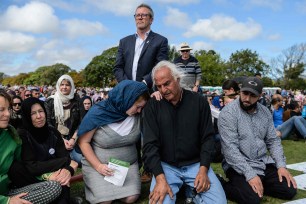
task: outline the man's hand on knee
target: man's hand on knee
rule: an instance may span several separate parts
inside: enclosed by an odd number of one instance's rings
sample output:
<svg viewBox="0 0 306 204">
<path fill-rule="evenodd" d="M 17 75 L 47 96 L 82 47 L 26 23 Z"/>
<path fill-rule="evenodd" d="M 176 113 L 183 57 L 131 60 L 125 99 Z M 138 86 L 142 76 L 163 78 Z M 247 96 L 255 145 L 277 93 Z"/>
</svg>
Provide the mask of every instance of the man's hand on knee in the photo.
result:
<svg viewBox="0 0 306 204">
<path fill-rule="evenodd" d="M 255 193 L 257 193 L 260 198 L 264 197 L 263 196 L 264 189 L 262 183 L 262 182 L 259 176 L 257 176 L 253 178 L 248 181 L 249 185 L 251 186 Z"/>
<path fill-rule="evenodd" d="M 164 174 L 161 174 L 156 177 L 156 182 L 155 186 L 153 190 L 150 194 L 149 197 L 149 203 L 152 204 L 162 204 L 164 199 L 167 193 L 168 195 L 169 193 L 170 198 L 173 199 L 173 195 L 172 191 L 165 178 Z"/>
<path fill-rule="evenodd" d="M 194 186 L 196 189 L 197 193 L 205 192 L 209 190 L 210 188 L 210 181 L 208 177 L 208 171 L 207 167 L 203 166 L 201 166 L 197 175 L 194 182 Z"/>
<path fill-rule="evenodd" d="M 285 177 L 287 182 L 289 188 L 291 186 L 291 182 L 294 188 L 297 188 L 297 184 L 296 184 L 295 180 L 287 169 L 283 167 L 282 167 L 280 168 L 279 168 L 277 172 L 278 172 L 279 180 L 281 182 L 283 181 L 283 177 Z"/>
</svg>

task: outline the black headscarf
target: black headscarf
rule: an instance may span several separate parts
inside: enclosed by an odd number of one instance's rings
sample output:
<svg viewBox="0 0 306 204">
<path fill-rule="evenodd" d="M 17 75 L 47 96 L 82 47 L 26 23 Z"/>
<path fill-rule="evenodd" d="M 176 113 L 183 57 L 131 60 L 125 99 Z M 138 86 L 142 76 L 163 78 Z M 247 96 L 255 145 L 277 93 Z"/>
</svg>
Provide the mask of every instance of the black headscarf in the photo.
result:
<svg viewBox="0 0 306 204">
<path fill-rule="evenodd" d="M 40 143 L 45 142 L 49 135 L 47 120 L 47 113 L 43 102 L 40 100 L 34 97 L 31 97 L 24 100 L 21 107 L 22 112 L 22 116 L 23 128 L 27 130 L 38 143 Z M 45 125 L 43 127 L 39 128 L 34 127 L 32 122 L 31 115 L 31 109 L 34 104 L 39 104 L 43 109 L 45 113 L 46 121 Z"/>
<path fill-rule="evenodd" d="M 83 104 L 85 99 L 89 99 L 91 103 L 91 107 L 93 105 L 92 100 L 90 96 L 85 96 L 87 95 L 83 96 L 80 100 L 80 110 L 81 118 L 83 118 L 86 114 L 88 111 L 89 110 L 85 110 L 84 105 L 85 104 Z"/>
</svg>

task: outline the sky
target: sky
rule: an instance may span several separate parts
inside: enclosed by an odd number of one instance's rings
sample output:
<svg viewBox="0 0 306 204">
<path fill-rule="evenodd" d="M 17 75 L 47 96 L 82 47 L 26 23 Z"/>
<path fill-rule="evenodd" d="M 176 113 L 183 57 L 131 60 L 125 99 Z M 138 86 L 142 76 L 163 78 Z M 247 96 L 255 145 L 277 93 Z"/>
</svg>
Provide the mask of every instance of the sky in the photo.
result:
<svg viewBox="0 0 306 204">
<path fill-rule="evenodd" d="M 140 3 L 145 3 L 151 6 L 155 14 L 153 23 L 151 27 L 152 31 L 156 32 L 168 38 L 169 45 L 174 46 L 178 49 L 181 42 L 187 42 L 194 50 L 215 50 L 224 60 L 228 60 L 229 56 L 237 51 L 245 49 L 256 51 L 261 59 L 268 63 L 287 49 L 294 45 L 306 42 L 306 0 L 172 0 L 54 0 L 38 0 L 34 1 L 20 0 L 0 0 L 0 72 L 12 76 L 33 71 L 42 66 L 47 66 L 59 63 L 67 64 L 71 69 L 79 71 L 85 68 L 95 56 L 99 55 L 105 50 L 118 45 L 121 38 L 136 32 L 135 20 L 133 16 L 136 8 Z"/>
</svg>

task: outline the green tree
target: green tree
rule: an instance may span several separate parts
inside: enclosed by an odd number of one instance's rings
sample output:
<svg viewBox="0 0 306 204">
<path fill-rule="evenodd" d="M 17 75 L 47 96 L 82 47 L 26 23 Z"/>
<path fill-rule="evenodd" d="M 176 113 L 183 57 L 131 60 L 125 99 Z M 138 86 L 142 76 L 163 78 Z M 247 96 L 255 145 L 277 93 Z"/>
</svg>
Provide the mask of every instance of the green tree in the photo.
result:
<svg viewBox="0 0 306 204">
<path fill-rule="evenodd" d="M 7 77 L 4 78 L 2 83 L 4 84 L 19 85 L 25 84 L 24 82 L 29 76 L 29 74 L 27 73 L 21 73 L 15 76 Z"/>
<path fill-rule="evenodd" d="M 73 71 L 69 72 L 69 74 L 72 78 L 74 82 L 76 88 L 77 87 L 82 87 L 84 85 L 83 78 L 83 70 L 82 70 L 79 72 Z"/>
<path fill-rule="evenodd" d="M 273 87 L 274 85 L 273 80 L 271 78 L 267 77 L 263 77 L 262 79 L 264 87 Z"/>
<path fill-rule="evenodd" d="M 207 51 L 203 50 L 201 50 L 195 52 L 195 56 L 199 62 L 202 72 L 202 76 L 201 85 L 212 86 L 218 86 L 224 82 L 225 78 L 225 74 L 226 68 L 225 63 L 221 58 L 219 54 L 212 50 Z"/>
<path fill-rule="evenodd" d="M 58 79 L 59 78 L 64 74 L 69 74 L 70 71 L 72 71 L 71 68 L 66 65 L 59 63 L 49 66 L 44 66 L 40 67 L 33 72 L 31 72 L 29 77 L 25 80 L 25 84 L 30 85 L 55 85 Z"/>
<path fill-rule="evenodd" d="M 115 78 L 113 73 L 113 69 L 115 62 L 116 58 L 116 54 L 118 50 L 118 47 L 113 47 L 111 48 L 106 50 L 102 52 L 102 54 L 93 58 L 91 62 L 86 66 L 83 72 L 84 80 L 85 78 L 85 84 L 83 84 L 87 86 L 104 87 L 114 85 L 114 82 Z"/>
<path fill-rule="evenodd" d="M 71 71 L 73 71 L 70 67 L 66 65 L 61 63 L 58 63 L 50 66 L 46 66 L 44 71 L 42 72 L 42 76 L 39 85 L 55 85 L 57 81 L 62 75 L 66 74 L 70 74 Z"/>
<path fill-rule="evenodd" d="M 290 87 L 290 89 L 295 90 L 305 90 L 306 84 L 306 80 L 301 78 L 298 78 L 294 80 L 289 80 L 288 85 L 287 83 L 287 87 Z"/>
<path fill-rule="evenodd" d="M 252 51 L 248 49 L 244 50 L 237 51 L 234 53 L 232 53 L 227 64 L 228 64 L 227 75 L 229 78 L 233 78 L 237 76 L 253 76 L 256 72 L 262 73 L 263 76 L 269 72 L 269 65 L 268 65 L 262 60 L 260 58 L 256 51 Z"/>
<path fill-rule="evenodd" d="M 4 78 L 4 73 L 2 72 L 0 72 L 0 82 L 1 84 Z"/>
<path fill-rule="evenodd" d="M 299 64 L 293 65 L 293 66 L 289 68 L 284 71 L 285 77 L 286 79 L 291 80 L 289 79 L 295 80 L 293 79 L 298 79 L 300 75 L 304 72 L 304 67 L 306 66 L 302 63 L 297 63 Z"/>
<path fill-rule="evenodd" d="M 176 46 L 169 47 L 171 46 L 168 46 L 169 52 L 168 56 L 169 60 L 169 61 L 173 62 L 175 58 L 176 59 L 179 55 L 180 56 L 179 50 L 178 52 L 175 47 Z"/>
<path fill-rule="evenodd" d="M 306 43 L 300 43 L 302 44 L 297 44 L 292 46 L 285 50 L 277 57 L 272 59 L 271 62 L 271 75 L 275 78 L 273 79 L 278 79 L 279 85 L 286 88 L 287 89 L 292 88 L 291 86 L 297 87 L 294 84 L 294 82 L 300 83 L 297 79 L 301 78 L 301 74 L 305 71 L 306 59 Z M 304 88 L 306 87 L 302 87 L 300 88 Z"/>
</svg>

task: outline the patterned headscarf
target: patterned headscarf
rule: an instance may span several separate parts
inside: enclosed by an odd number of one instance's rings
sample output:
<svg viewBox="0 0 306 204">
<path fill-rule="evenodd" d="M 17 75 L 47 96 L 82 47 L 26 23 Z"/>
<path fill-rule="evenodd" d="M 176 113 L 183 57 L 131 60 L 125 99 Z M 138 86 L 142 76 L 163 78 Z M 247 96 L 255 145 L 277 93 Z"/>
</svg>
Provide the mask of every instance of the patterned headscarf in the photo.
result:
<svg viewBox="0 0 306 204">
<path fill-rule="evenodd" d="M 67 103 L 72 99 L 74 98 L 75 86 L 72 78 L 68 75 L 62 75 L 58 80 L 56 84 L 56 93 L 52 96 L 49 97 L 54 98 L 54 106 L 56 122 L 60 124 L 64 124 L 64 115 L 63 104 Z M 60 85 L 63 80 L 66 80 L 70 82 L 71 88 L 69 95 L 63 95 L 60 91 Z"/>
<path fill-rule="evenodd" d="M 81 123 L 78 130 L 78 136 L 82 136 L 83 134 L 101 126 L 121 121 L 127 118 L 128 116 L 125 112 L 132 106 L 139 96 L 148 91 L 147 86 L 142 82 L 133 81 L 129 80 L 122 81 L 115 87 L 109 92 L 109 98 L 98 103 L 93 106 L 87 113 Z"/>
</svg>

